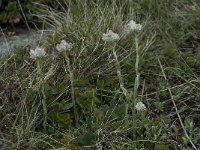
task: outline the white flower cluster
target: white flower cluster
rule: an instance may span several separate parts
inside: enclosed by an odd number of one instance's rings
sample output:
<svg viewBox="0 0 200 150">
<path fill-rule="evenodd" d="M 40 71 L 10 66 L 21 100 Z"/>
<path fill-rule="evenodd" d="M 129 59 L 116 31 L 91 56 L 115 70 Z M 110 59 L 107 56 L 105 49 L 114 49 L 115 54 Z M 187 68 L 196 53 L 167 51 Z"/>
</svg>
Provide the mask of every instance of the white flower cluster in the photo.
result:
<svg viewBox="0 0 200 150">
<path fill-rule="evenodd" d="M 145 103 L 144 105 L 142 102 L 138 102 L 135 107 L 137 111 L 145 111 L 146 109 Z"/>
<path fill-rule="evenodd" d="M 63 40 L 58 44 L 56 45 L 56 49 L 60 52 L 67 50 L 71 50 L 73 48 L 72 43 L 68 43 L 64 40 Z"/>
<path fill-rule="evenodd" d="M 107 33 L 103 33 L 102 38 L 102 40 L 108 42 L 117 41 L 121 38 L 120 37 L 117 33 L 115 33 L 111 30 L 110 29 Z M 141 24 L 137 24 L 135 21 L 131 20 L 129 23 L 124 26 L 124 32 L 126 33 L 130 33 L 132 31 L 136 30 L 140 31 L 142 29 L 142 25 Z M 37 57 L 41 57 L 45 55 L 46 55 L 46 53 L 44 49 L 45 48 L 39 47 L 37 47 L 37 48 L 33 50 L 34 49 L 30 50 L 30 58 L 36 59 Z M 63 40 L 58 44 L 56 45 L 56 49 L 60 52 L 67 50 L 71 50 L 73 47 L 72 43 L 69 43 L 64 40 Z"/>
<path fill-rule="evenodd" d="M 137 24 L 135 21 L 131 20 L 128 24 L 124 25 L 124 33 L 128 34 L 132 31 L 138 31 L 142 30 L 142 26 L 141 24 Z M 107 33 L 103 33 L 102 38 L 103 41 L 107 41 L 108 42 L 112 41 L 116 41 L 120 39 L 119 35 L 116 33 L 115 33 L 111 30 L 110 29 Z"/>
<path fill-rule="evenodd" d="M 132 21 L 128 21 L 130 22 L 124 26 L 124 32 L 129 33 L 132 31 L 138 31 L 142 30 L 142 25 L 141 24 L 137 24 L 135 21 L 131 20 Z"/>
<path fill-rule="evenodd" d="M 37 47 L 37 48 L 33 50 L 32 48 L 30 51 L 30 58 L 35 59 L 38 57 L 41 57 L 46 55 L 46 53 L 44 49 L 45 48 L 39 47 Z"/>
<path fill-rule="evenodd" d="M 113 32 L 114 31 L 110 30 L 108 32 L 103 34 L 102 36 L 102 40 L 107 41 L 116 41 L 120 39 L 118 34 Z"/>
</svg>

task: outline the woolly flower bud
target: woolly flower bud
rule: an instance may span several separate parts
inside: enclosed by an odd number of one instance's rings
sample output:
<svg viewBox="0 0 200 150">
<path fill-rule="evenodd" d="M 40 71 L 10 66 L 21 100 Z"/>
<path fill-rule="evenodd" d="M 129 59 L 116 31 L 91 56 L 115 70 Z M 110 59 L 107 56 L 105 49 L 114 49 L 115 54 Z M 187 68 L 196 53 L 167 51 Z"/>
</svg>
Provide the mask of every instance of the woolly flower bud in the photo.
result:
<svg viewBox="0 0 200 150">
<path fill-rule="evenodd" d="M 145 111 L 146 109 L 145 103 L 144 105 L 142 102 L 138 102 L 135 107 L 137 111 Z"/>
<path fill-rule="evenodd" d="M 38 57 L 41 57 L 46 55 L 46 53 L 44 49 L 45 48 L 39 47 L 38 46 L 35 50 L 31 49 L 30 52 L 30 58 L 35 59 Z"/>
<path fill-rule="evenodd" d="M 102 36 L 102 40 L 107 41 L 115 41 L 120 39 L 118 34 L 113 32 L 114 31 L 110 30 L 108 32 L 103 34 Z"/>
<path fill-rule="evenodd" d="M 137 30 L 135 31 L 140 31 L 142 29 L 142 25 L 140 24 L 136 24 L 136 22 L 132 20 L 129 22 L 129 23 L 124 26 L 124 30 L 126 33 L 130 33 L 132 31 Z"/>
<path fill-rule="evenodd" d="M 65 50 L 71 50 L 72 48 L 72 43 L 68 43 L 64 40 L 63 40 L 60 42 L 61 43 L 56 45 L 56 49 L 60 52 L 64 51 Z"/>
</svg>

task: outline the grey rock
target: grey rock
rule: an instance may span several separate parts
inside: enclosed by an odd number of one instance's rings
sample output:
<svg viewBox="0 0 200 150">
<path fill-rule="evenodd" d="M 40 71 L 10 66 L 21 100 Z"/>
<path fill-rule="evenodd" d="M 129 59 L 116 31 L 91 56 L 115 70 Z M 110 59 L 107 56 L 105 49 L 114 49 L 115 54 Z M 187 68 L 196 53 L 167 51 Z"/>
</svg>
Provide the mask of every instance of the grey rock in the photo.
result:
<svg viewBox="0 0 200 150">
<path fill-rule="evenodd" d="M 2 33 L 1 32 L 0 41 L 0 53 L 6 53 L 11 51 L 18 47 L 24 47 L 28 45 L 31 45 L 32 47 L 37 46 L 38 43 L 42 43 L 43 42 L 45 43 L 47 36 L 49 33 L 48 31 L 42 30 L 37 30 L 29 31 L 26 29 L 17 29 L 16 33 L 18 33 L 14 36 L 9 37 Z"/>
</svg>

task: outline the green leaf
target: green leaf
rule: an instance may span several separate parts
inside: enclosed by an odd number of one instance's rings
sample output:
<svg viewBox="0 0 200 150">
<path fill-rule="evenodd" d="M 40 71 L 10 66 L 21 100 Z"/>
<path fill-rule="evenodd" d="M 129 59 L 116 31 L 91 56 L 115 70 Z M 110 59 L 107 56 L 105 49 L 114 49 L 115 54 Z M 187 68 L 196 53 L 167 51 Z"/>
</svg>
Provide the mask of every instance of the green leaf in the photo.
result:
<svg viewBox="0 0 200 150">
<path fill-rule="evenodd" d="M 6 10 L 12 12 L 16 12 L 17 10 L 17 2 L 9 2 L 9 3 L 6 8 Z"/>
<path fill-rule="evenodd" d="M 155 150 L 167 150 L 168 149 L 167 146 L 163 143 L 159 143 L 155 145 Z"/>
<path fill-rule="evenodd" d="M 54 110 L 50 112 L 49 115 L 49 116 L 53 122 L 61 128 L 63 128 L 69 126 L 72 122 L 71 115 L 68 113 L 61 113 Z"/>
<path fill-rule="evenodd" d="M 6 13 L 2 12 L 1 11 L 0 18 L 0 22 L 2 23 L 6 23 L 7 21 L 7 17 L 8 17 Z"/>
<path fill-rule="evenodd" d="M 166 47 L 163 52 L 163 53 L 166 57 L 173 58 L 177 56 L 178 50 L 176 46 L 176 44 L 172 43 L 168 43 L 170 44 L 166 45 Z"/>
<path fill-rule="evenodd" d="M 57 117 L 58 121 L 57 119 L 58 123 L 58 126 L 62 128 L 62 127 L 66 127 L 68 125 L 72 122 L 70 115 L 71 114 L 65 114 L 57 113 Z"/>
<path fill-rule="evenodd" d="M 94 91 L 92 89 L 88 89 L 85 91 L 84 92 L 79 90 L 80 89 L 75 89 L 75 90 L 74 94 L 75 92 L 76 101 L 79 106 L 80 107 L 81 107 L 84 113 L 88 113 L 90 112 L 92 107 L 92 103 L 94 99 Z"/>
<path fill-rule="evenodd" d="M 158 112 L 163 112 L 164 110 L 164 106 L 162 102 L 154 102 L 154 106 L 155 105 Z"/>
<path fill-rule="evenodd" d="M 53 44 L 51 45 L 58 43 L 59 41 L 59 40 L 58 36 L 56 36 L 50 35 L 47 40 L 49 44 Z"/>
<path fill-rule="evenodd" d="M 105 114 L 109 111 L 109 106 L 107 105 L 103 105 L 99 108 L 95 108 L 94 113 L 96 120 L 101 121 L 105 118 Z"/>
<path fill-rule="evenodd" d="M 93 141 L 94 141 L 96 136 L 92 131 L 88 131 L 88 132 L 82 135 L 77 138 L 78 143 L 85 146 L 92 145 Z"/>
<path fill-rule="evenodd" d="M 59 105 L 62 111 L 63 110 L 67 110 L 71 109 L 74 105 L 72 102 L 68 103 L 66 103 L 63 99 Z"/>
</svg>

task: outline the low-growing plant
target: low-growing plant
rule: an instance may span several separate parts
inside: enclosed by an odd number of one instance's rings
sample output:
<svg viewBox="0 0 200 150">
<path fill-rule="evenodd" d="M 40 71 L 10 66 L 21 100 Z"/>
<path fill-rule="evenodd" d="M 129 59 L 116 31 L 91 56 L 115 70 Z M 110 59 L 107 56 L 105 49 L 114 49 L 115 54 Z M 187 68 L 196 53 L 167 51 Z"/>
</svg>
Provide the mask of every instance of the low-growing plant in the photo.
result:
<svg viewBox="0 0 200 150">
<path fill-rule="evenodd" d="M 1 109 L 0 136 L 0 146 L 6 149 L 120 149 L 154 149 L 158 150 L 173 149 L 199 149 L 199 112 L 199 76 L 198 63 L 199 53 L 197 47 L 195 55 L 191 52 L 182 52 L 181 48 L 184 44 L 185 39 L 191 36 L 186 32 L 195 32 L 188 23 L 185 15 L 177 12 L 190 12 L 192 11 L 179 6 L 194 6 L 200 9 L 200 4 L 197 0 L 195 4 L 181 0 L 177 2 L 167 1 L 162 5 L 153 0 L 137 1 L 96 1 L 92 0 L 82 1 L 64 1 L 68 8 L 63 11 L 54 10 L 47 6 L 39 4 L 37 9 L 44 13 L 41 17 L 53 32 L 48 38 L 48 44 L 41 44 L 36 47 L 18 48 L 13 52 L 3 57 L 0 62 L 0 95 Z M 59 7 L 63 6 L 58 3 Z"/>
</svg>

